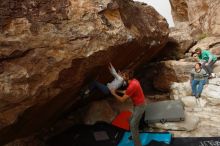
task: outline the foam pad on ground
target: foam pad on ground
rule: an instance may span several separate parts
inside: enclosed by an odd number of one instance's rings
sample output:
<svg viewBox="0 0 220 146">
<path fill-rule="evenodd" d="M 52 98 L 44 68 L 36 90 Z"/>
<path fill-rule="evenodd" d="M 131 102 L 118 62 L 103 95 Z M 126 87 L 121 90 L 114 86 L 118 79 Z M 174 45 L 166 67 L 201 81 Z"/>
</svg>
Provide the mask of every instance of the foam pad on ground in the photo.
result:
<svg viewBox="0 0 220 146">
<path fill-rule="evenodd" d="M 124 111 L 122 112 L 117 116 L 116 117 L 112 122 L 112 126 L 113 125 L 126 130 L 130 130 L 130 128 L 129 121 L 132 114 L 130 111 Z"/>
<path fill-rule="evenodd" d="M 171 143 L 172 135 L 171 133 L 166 132 L 164 133 L 140 133 L 141 144 L 144 146 L 149 144 L 152 141 L 162 142 L 166 144 L 170 144 Z M 118 146 L 134 146 L 134 143 L 132 139 L 131 138 L 131 132 L 125 132 L 123 137 L 119 143 Z"/>
</svg>

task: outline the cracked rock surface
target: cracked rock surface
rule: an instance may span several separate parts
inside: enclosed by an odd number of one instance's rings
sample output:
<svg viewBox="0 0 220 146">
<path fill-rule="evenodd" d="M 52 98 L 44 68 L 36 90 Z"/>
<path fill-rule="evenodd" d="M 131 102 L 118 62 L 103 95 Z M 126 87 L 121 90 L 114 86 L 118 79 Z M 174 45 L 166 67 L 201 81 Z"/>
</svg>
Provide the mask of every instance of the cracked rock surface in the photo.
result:
<svg viewBox="0 0 220 146">
<path fill-rule="evenodd" d="M 77 95 L 82 86 L 86 84 L 88 80 L 94 78 L 100 73 L 100 82 L 108 82 L 110 79 L 106 65 L 110 62 L 118 69 L 122 69 L 127 68 L 134 69 L 144 62 L 147 62 L 159 52 L 167 42 L 169 30 L 166 20 L 151 7 L 145 4 L 126 0 L 23 0 L 5 0 L 0 2 L 0 138 L 0 145 L 18 138 L 24 137 L 31 134 L 52 123 L 66 110 L 78 101 Z"/>
</svg>

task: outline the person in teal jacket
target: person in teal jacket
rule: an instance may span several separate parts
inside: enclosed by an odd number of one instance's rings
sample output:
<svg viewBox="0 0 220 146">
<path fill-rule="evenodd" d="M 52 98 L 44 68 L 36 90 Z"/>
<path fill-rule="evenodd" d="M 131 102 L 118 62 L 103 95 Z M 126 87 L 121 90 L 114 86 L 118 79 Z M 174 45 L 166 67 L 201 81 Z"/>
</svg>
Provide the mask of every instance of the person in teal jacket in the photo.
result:
<svg viewBox="0 0 220 146">
<path fill-rule="evenodd" d="M 202 48 L 197 48 L 195 51 L 196 55 L 197 54 L 199 61 L 202 65 L 203 68 L 209 76 L 210 77 L 214 77 L 215 75 L 213 73 L 213 66 L 216 62 L 217 61 L 217 57 L 210 52 L 211 51 L 205 50 L 200 49 Z"/>
</svg>

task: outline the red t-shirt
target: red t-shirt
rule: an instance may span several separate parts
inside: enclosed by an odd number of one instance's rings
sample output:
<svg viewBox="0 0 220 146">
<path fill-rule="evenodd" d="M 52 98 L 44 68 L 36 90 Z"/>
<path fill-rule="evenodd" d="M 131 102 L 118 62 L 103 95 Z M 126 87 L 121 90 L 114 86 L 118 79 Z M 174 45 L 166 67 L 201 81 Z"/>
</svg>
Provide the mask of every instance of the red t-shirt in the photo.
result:
<svg viewBox="0 0 220 146">
<path fill-rule="evenodd" d="M 126 91 L 126 95 L 130 96 L 134 105 L 136 106 L 141 105 L 145 103 L 145 97 L 142 89 L 138 80 L 134 79 L 133 78 L 130 82 L 128 87 Z"/>
</svg>

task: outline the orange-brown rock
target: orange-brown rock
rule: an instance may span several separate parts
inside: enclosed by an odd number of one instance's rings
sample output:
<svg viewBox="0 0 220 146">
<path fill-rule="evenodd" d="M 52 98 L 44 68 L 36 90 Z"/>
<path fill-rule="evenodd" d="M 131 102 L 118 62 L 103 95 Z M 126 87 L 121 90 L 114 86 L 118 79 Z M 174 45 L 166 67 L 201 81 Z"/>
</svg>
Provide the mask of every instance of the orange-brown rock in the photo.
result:
<svg viewBox="0 0 220 146">
<path fill-rule="evenodd" d="M 185 53 L 195 44 L 195 40 L 190 36 L 190 32 L 189 32 L 184 29 L 171 28 L 170 30 L 168 42 L 162 51 L 158 54 L 156 58 L 164 61 L 165 60 L 174 60 L 183 59 L 185 57 Z"/>
<path fill-rule="evenodd" d="M 77 95 L 81 87 L 90 79 L 99 74 L 101 75 L 101 81 L 105 82 L 110 79 L 106 66 L 110 61 L 118 69 L 122 69 L 127 68 L 134 69 L 144 62 L 148 61 L 166 44 L 168 35 L 168 25 L 165 19 L 161 16 L 150 6 L 128 0 L 27 0 L 21 1 L 13 0 L 3 0 L 0 5 L 0 109 L 0 145 L 15 139 L 29 135 L 52 123 L 66 110 L 71 106 L 77 102 Z"/>
<path fill-rule="evenodd" d="M 181 23 L 187 23 L 188 25 L 192 30 L 192 34 L 198 37 L 202 37 L 205 35 L 214 35 L 218 36 L 220 33 L 220 13 L 219 15 L 220 7 L 220 1 L 218 0 L 170 0 L 171 5 L 172 9 L 172 13 L 175 25 L 178 26 L 182 27 Z"/>
</svg>

